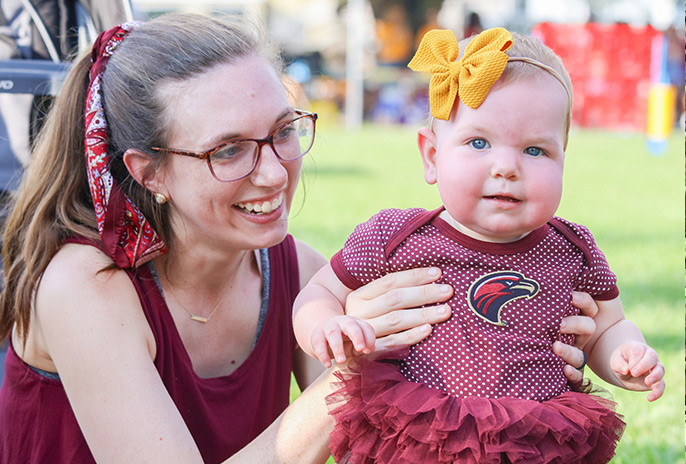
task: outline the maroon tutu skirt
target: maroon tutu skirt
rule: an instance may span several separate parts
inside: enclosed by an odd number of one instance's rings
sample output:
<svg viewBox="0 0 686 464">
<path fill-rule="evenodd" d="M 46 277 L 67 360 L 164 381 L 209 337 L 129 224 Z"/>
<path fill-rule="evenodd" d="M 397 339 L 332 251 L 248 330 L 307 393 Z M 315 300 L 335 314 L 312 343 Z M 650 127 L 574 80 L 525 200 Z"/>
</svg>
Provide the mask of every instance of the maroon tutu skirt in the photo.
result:
<svg viewBox="0 0 686 464">
<path fill-rule="evenodd" d="M 337 390 L 326 398 L 332 415 L 337 423 L 331 435 L 331 449 L 336 462 L 354 464 L 499 463 L 527 464 L 550 463 L 570 464 L 577 463 L 599 464 L 609 462 L 626 425 L 620 416 L 614 412 L 615 403 L 610 400 L 585 393 L 571 391 L 544 402 L 513 398 L 454 397 L 447 393 L 406 379 L 395 362 L 362 360 L 357 366 L 337 375 L 340 380 L 333 385 Z"/>
</svg>

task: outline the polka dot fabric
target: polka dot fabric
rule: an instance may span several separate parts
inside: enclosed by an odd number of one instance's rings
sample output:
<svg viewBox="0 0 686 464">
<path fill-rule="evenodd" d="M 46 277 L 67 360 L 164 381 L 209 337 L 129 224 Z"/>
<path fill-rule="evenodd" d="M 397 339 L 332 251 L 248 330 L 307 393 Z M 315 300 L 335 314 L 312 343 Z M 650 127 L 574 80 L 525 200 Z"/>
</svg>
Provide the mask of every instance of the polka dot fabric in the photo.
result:
<svg viewBox="0 0 686 464">
<path fill-rule="evenodd" d="M 333 270 L 344 285 L 354 289 L 386 274 L 415 267 L 438 266 L 444 271 L 439 282 L 451 284 L 456 292 L 449 301 L 453 314 L 448 321 L 436 325 L 430 337 L 393 359 L 377 361 L 361 361 L 348 372 L 340 374 L 338 388 L 327 400 L 337 424 L 331 435 L 331 450 L 337 462 L 380 463 L 464 462 L 469 463 L 521 462 L 608 463 L 625 426 L 611 401 L 571 390 L 562 371 L 564 362 L 552 352 L 553 341 L 573 342 L 572 338 L 559 333 L 561 318 L 578 312 L 571 304 L 572 290 L 586 291 L 599 300 L 618 297 L 616 278 L 586 227 L 557 218 L 517 242 L 505 244 L 485 243 L 461 234 L 439 217 L 442 208 L 431 212 L 421 209 L 384 210 L 356 228 L 341 251 L 331 259 Z M 478 300 L 498 309 L 498 317 L 488 320 L 481 311 Z M 520 280 L 503 289 L 496 286 L 504 277 Z M 477 284 L 488 278 L 489 285 Z M 514 294 L 526 288 L 527 294 Z"/>
<path fill-rule="evenodd" d="M 412 348 L 400 369 L 407 379 L 459 396 L 478 396 L 494 398 L 505 396 L 545 401 L 570 389 L 562 370 L 565 363 L 552 352 L 553 341 L 573 342 L 573 338 L 559 333 L 561 318 L 578 312 L 571 304 L 572 290 L 585 291 L 602 300 L 617 297 L 616 277 L 610 270 L 604 255 L 597 247 L 590 232 L 585 227 L 565 221 L 559 221 L 586 246 L 585 252 L 566 238 L 557 228 L 547 225 L 517 242 L 506 244 L 495 244 L 478 241 L 458 232 L 438 216 L 440 210 L 429 212 L 419 209 L 405 210 L 385 210 L 358 226 L 332 264 L 344 283 L 362 285 L 391 272 L 423 266 L 439 266 L 443 272 L 440 282 L 450 283 L 456 292 L 449 302 L 454 315 L 447 321 L 437 325 L 429 338 Z M 468 295 L 471 285 L 488 273 L 515 270 L 539 284 L 540 290 L 532 299 L 512 299 L 501 308 L 502 327 L 486 321 L 469 308 Z M 406 237 L 398 247 L 392 250 L 384 250 L 385 244 L 398 235 Z M 428 221 L 416 230 L 407 230 L 407 224 L 418 217 L 426 217 Z"/>
</svg>

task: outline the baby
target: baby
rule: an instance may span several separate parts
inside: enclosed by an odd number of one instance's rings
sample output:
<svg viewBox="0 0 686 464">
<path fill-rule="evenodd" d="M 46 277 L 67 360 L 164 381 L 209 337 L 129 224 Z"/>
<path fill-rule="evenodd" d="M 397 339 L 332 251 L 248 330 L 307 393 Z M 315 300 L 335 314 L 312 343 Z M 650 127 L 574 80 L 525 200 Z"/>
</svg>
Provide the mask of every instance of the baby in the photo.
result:
<svg viewBox="0 0 686 464">
<path fill-rule="evenodd" d="M 349 292 L 392 271 L 427 266 L 441 268 L 441 281 L 454 287 L 451 318 L 435 327 L 431 336 L 397 360 L 357 361 L 329 401 L 340 404 L 332 411 L 337 423 L 331 439 L 334 457 L 356 463 L 494 462 L 531 463 L 609 462 L 625 425 L 610 401 L 570 387 L 563 373 L 564 362 L 551 351 L 554 341 L 573 342 L 559 331 L 561 318 L 576 313 L 571 303 L 573 290 L 591 294 L 598 304 L 597 330 L 584 349 L 590 368 L 607 382 L 632 390 L 650 390 L 648 401 L 659 399 L 664 389 L 664 369 L 636 326 L 625 318 L 614 274 L 587 228 L 554 216 L 561 198 L 564 160 L 571 118 L 572 94 L 570 78 L 559 58 L 538 40 L 496 27 L 458 45 L 451 31 L 435 30 L 427 32 L 409 68 L 433 73 L 430 86 L 431 125 L 419 130 L 418 143 L 428 184 L 437 184 L 443 206 L 437 209 L 384 210 L 356 228 L 344 246 L 301 292 L 295 304 L 294 322 L 297 339 L 304 350 L 330 366 L 329 348 L 338 363 L 347 360 L 342 345 L 348 339 L 359 353 L 370 353 L 374 346 L 374 331 L 365 323 L 344 314 L 343 305 Z"/>
</svg>

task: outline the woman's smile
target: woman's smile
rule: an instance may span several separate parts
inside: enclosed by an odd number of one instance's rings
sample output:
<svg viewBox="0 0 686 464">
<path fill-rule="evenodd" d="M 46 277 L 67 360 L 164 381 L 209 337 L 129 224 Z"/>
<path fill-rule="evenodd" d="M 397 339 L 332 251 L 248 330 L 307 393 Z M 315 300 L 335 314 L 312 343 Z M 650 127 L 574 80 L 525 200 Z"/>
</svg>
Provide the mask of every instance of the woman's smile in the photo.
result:
<svg viewBox="0 0 686 464">
<path fill-rule="evenodd" d="M 255 215 L 266 215 L 276 211 L 281 205 L 283 201 L 283 193 L 280 193 L 277 197 L 270 200 L 261 200 L 245 202 L 245 203 L 240 202 L 235 204 L 234 206 L 244 213 Z"/>
</svg>

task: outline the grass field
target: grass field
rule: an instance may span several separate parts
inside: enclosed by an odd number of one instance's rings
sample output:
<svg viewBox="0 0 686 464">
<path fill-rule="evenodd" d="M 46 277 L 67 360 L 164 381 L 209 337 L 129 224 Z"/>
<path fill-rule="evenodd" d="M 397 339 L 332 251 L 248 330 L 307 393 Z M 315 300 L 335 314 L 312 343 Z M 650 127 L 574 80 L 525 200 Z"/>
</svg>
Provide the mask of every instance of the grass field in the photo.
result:
<svg viewBox="0 0 686 464">
<path fill-rule="evenodd" d="M 617 275 L 626 314 L 640 326 L 649 343 L 657 350 L 666 368 L 667 390 L 664 397 L 652 404 L 645 401 L 645 393 L 632 393 L 609 387 L 628 425 L 613 463 L 668 464 L 684 462 L 684 137 L 676 133 L 670 141 L 668 153 L 661 157 L 652 157 L 646 152 L 643 135 L 584 130 L 573 130 L 568 148 L 565 172 L 565 189 L 559 215 L 589 227 Z M 328 257 L 340 248 L 354 227 L 382 208 L 416 206 L 435 209 L 440 203 L 436 188 L 425 184 L 415 141 L 415 129 L 404 127 L 366 126 L 360 132 L 347 132 L 339 127 L 319 127 L 313 155 L 306 160 L 300 194 L 294 203 L 290 230 L 293 235 L 306 241 Z"/>
</svg>

